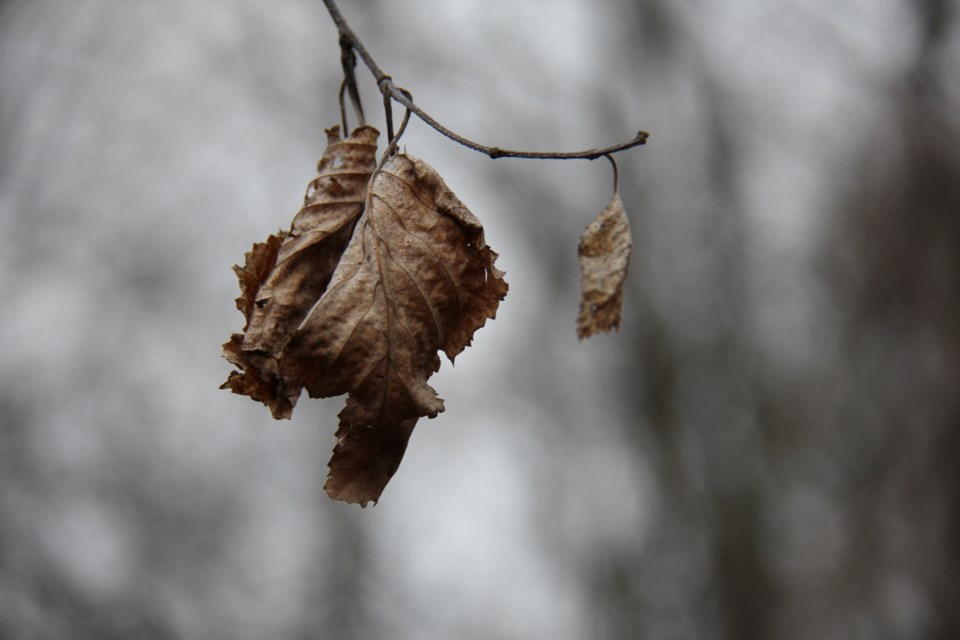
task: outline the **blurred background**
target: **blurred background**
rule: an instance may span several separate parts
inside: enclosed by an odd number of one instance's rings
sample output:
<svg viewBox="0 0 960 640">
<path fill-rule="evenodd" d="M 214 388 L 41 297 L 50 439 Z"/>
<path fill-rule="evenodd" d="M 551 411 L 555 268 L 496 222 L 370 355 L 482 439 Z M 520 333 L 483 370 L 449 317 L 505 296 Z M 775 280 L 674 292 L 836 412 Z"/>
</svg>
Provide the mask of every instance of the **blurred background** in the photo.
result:
<svg viewBox="0 0 960 640">
<path fill-rule="evenodd" d="M 164 2 L 9 0 L 0 3 L 0 299 L 4 304 L 0 369 L 0 637 L 7 639 L 111 638 L 350 639 L 484 638 L 960 639 L 960 18 L 953 0 L 670 2 L 666 0 L 341 0 L 341 9 L 382 67 L 439 121 L 487 146 L 566 151 L 613 144 L 648 129 L 649 145 L 619 155 L 621 192 L 633 226 L 634 250 L 621 332 L 577 343 L 577 237 L 611 197 L 608 163 L 489 160 L 412 121 L 402 142 L 432 165 L 481 220 L 512 286 L 496 320 L 475 335 L 474 346 L 430 380 L 446 400 L 447 412 L 419 424 L 403 463 L 377 506 L 365 509 L 328 500 L 322 488 L 342 399 L 301 401 L 291 422 L 274 422 L 265 407 L 218 389 L 229 371 L 219 345 L 243 326 L 231 264 L 294 216 L 324 145 L 323 129 L 338 122 L 339 52 L 335 30 L 320 0 L 168 0 Z M 383 114 L 375 84 L 360 70 L 367 114 L 382 130 Z"/>
</svg>

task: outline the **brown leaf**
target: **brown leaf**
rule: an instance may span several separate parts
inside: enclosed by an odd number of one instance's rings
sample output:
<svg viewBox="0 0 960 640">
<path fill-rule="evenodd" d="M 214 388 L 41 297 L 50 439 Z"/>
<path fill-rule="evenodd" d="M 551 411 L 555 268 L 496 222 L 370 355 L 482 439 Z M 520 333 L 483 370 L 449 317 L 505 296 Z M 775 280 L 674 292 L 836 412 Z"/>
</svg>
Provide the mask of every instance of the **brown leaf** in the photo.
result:
<svg viewBox="0 0 960 640">
<path fill-rule="evenodd" d="M 377 433 L 383 431 L 389 442 L 399 442 L 401 434 L 419 417 L 435 417 L 445 406 L 426 381 L 440 366 L 438 351 L 442 351 L 452 360 L 469 345 L 474 332 L 494 316 L 509 287 L 494 264 L 497 255 L 485 243 L 482 225 L 448 188 L 436 172 L 419 159 L 400 154 L 389 159 L 371 181 L 366 207 L 325 294 L 317 301 L 290 342 L 280 365 L 283 379 L 301 384 L 314 398 L 349 394 L 341 419 L 341 443 L 331 462 L 328 486 L 335 497 L 352 501 L 376 500 L 389 477 L 381 469 L 390 467 L 378 451 Z M 352 459 L 378 459 L 367 477 L 358 477 Z M 340 491 L 347 484 L 364 490 Z M 395 446 L 388 450 L 402 455 L 403 447 Z"/>
<path fill-rule="evenodd" d="M 384 425 L 379 427 L 341 424 L 336 434 L 337 442 L 330 464 L 331 473 L 323 487 L 331 498 L 365 506 L 370 501 L 376 503 L 385 486 L 397 470 L 404 454 L 417 419 L 409 419 L 396 424 Z"/>
<path fill-rule="evenodd" d="M 303 207 L 293 220 L 290 231 L 271 236 L 266 243 L 257 244 L 247 253 L 245 267 L 234 267 L 240 281 L 242 294 L 236 303 L 247 319 L 244 334 L 235 334 L 224 346 L 224 356 L 243 371 L 231 373 L 223 387 L 265 403 L 276 418 L 289 418 L 301 389 L 297 382 L 280 378 L 278 363 L 294 331 L 326 288 L 363 209 L 369 179 L 376 165 L 376 140 L 379 134 L 373 127 L 360 127 L 343 141 L 338 126 L 327 129 L 328 145 L 318 165 L 318 177 L 308 185 Z"/>
<path fill-rule="evenodd" d="M 581 238 L 578 251 L 581 274 L 581 299 L 577 327 L 578 338 L 582 339 L 598 332 L 609 332 L 620 327 L 623 302 L 623 284 L 627 274 L 632 243 L 629 223 L 619 194 L 615 193 L 610 203 L 587 228 Z"/>
<path fill-rule="evenodd" d="M 440 350 L 452 360 L 470 344 L 474 332 L 494 316 L 509 287 L 494 264 L 498 255 L 486 245 L 481 224 L 426 163 L 402 154 L 393 156 L 374 172 L 376 130 L 366 127 L 340 142 L 337 128 L 329 130 L 329 146 L 319 166 L 320 175 L 312 184 L 289 233 L 273 236 L 247 254 L 246 266 L 236 269 L 243 293 L 236 303 L 248 321 L 243 334 L 235 334 L 224 347 L 224 355 L 242 370 L 231 374 L 224 387 L 266 403 L 276 418 L 289 417 L 303 387 L 315 398 L 347 394 L 325 490 L 334 498 L 362 504 L 377 500 L 399 464 L 418 418 L 435 416 L 445 408 L 427 379 L 440 367 Z"/>
<path fill-rule="evenodd" d="M 435 416 L 444 406 L 425 381 L 439 368 L 438 350 L 443 350 L 451 360 L 468 345 L 475 331 L 494 316 L 499 302 L 506 295 L 507 285 L 494 265 L 496 255 L 485 243 L 481 225 L 426 163 L 400 153 L 390 159 L 373 178 L 365 210 L 327 290 L 302 323 L 288 349 L 283 364 L 283 377 L 298 379 L 314 398 L 350 394 L 342 419 L 348 423 L 382 425 L 416 417 Z"/>
</svg>

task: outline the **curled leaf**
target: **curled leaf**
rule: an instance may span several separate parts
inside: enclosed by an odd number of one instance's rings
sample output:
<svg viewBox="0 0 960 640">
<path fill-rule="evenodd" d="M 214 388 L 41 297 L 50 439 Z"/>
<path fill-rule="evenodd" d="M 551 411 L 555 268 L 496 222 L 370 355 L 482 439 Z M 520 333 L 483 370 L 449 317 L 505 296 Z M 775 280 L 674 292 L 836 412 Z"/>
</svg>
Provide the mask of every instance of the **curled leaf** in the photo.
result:
<svg viewBox="0 0 960 640">
<path fill-rule="evenodd" d="M 244 334 L 235 334 L 224 347 L 225 356 L 243 371 L 232 373 L 224 387 L 266 403 L 276 418 L 289 416 L 302 388 L 315 398 L 347 394 L 325 489 L 332 498 L 362 504 L 377 500 L 399 464 L 418 418 L 436 416 L 445 406 L 427 380 L 439 367 L 441 350 L 451 361 L 470 344 L 474 332 L 494 316 L 509 287 L 494 263 L 498 255 L 486 245 L 482 225 L 426 163 L 404 154 L 393 155 L 375 172 L 373 164 L 375 129 L 361 128 L 343 142 L 334 133 L 304 206 L 287 234 L 274 236 L 248 253 L 246 267 L 237 269 L 242 292 L 238 305 L 248 319 Z"/>
<path fill-rule="evenodd" d="M 278 363 L 294 331 L 326 288 L 364 206 L 368 182 L 376 164 L 376 142 L 379 132 L 371 127 L 359 127 L 347 138 L 341 141 L 339 126 L 327 130 L 328 146 L 318 164 L 318 176 L 308 186 L 303 207 L 295 217 L 289 232 L 282 232 L 255 246 L 247 253 L 245 267 L 234 267 L 240 281 L 242 294 L 237 303 L 247 322 L 243 334 L 235 334 L 224 346 L 224 356 L 243 371 L 232 373 L 223 387 L 267 404 L 275 418 L 289 418 L 301 389 L 295 382 L 280 378 Z"/>
<path fill-rule="evenodd" d="M 427 164 L 405 155 L 396 155 L 373 177 L 364 213 L 324 296 L 318 301 L 293 338 L 283 362 L 283 376 L 300 380 L 312 397 L 325 397 L 350 393 L 343 419 L 351 423 L 386 424 L 414 417 L 435 416 L 444 406 L 425 381 L 439 368 L 438 350 L 443 350 L 451 360 L 469 344 L 474 332 L 495 314 L 500 300 L 506 295 L 507 285 L 494 265 L 496 254 L 485 244 L 482 226 Z"/>
<path fill-rule="evenodd" d="M 581 237 L 578 250 L 581 275 L 581 299 L 577 324 L 578 337 L 582 339 L 598 332 L 609 332 L 620 327 L 623 302 L 623 284 L 627 274 L 632 243 L 629 223 L 619 194 L 615 193 L 611 201 L 587 228 Z"/>
<path fill-rule="evenodd" d="M 325 294 L 317 301 L 291 341 L 281 364 L 283 378 L 301 383 L 314 398 L 349 394 L 341 417 L 341 435 L 351 439 L 363 429 L 401 434 L 400 424 L 422 417 L 435 417 L 445 406 L 427 380 L 439 367 L 439 350 L 453 360 L 470 342 L 475 331 L 493 317 L 508 288 L 502 273 L 494 265 L 497 255 L 486 245 L 481 225 L 432 168 L 416 158 L 400 154 L 390 158 L 371 180 L 366 207 Z M 354 472 L 347 458 L 333 455 L 327 489 L 345 499 L 336 489 Z M 380 484 L 365 481 L 356 485 L 369 488 L 365 500 L 376 500 L 388 477 Z M 350 444 L 357 450 L 376 439 L 372 433 Z M 350 501 L 360 501 L 360 496 L 352 491 Z M 347 451 L 343 440 L 338 448 Z"/>
</svg>

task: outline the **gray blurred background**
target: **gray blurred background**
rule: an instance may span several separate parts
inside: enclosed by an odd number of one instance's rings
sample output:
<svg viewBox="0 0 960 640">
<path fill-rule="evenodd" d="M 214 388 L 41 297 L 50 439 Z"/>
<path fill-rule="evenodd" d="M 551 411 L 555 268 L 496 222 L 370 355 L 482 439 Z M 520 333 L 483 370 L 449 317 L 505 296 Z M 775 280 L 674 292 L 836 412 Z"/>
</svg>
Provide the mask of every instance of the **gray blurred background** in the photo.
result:
<svg viewBox="0 0 960 640">
<path fill-rule="evenodd" d="M 512 288 L 496 320 L 476 334 L 474 346 L 432 379 L 448 411 L 418 427 L 403 464 L 376 508 L 330 502 L 321 490 L 342 400 L 302 401 L 291 422 L 274 422 L 265 407 L 217 389 L 229 371 L 219 345 L 243 325 L 231 265 L 295 214 L 323 147 L 323 128 L 338 122 L 339 53 L 335 31 L 320 0 L 8 1 L 0 3 L 0 493 L 0 637 L 10 639 L 102 638 L 345 639 L 501 638 L 960 639 L 960 20 L 951 0 L 671 2 L 667 0 L 341 0 L 341 8 L 379 63 L 442 123 L 485 144 L 527 149 L 574 149 L 608 145 L 650 130 L 650 145 L 620 155 L 622 193 L 635 235 L 622 332 L 577 343 L 577 236 L 611 196 L 608 163 L 488 160 L 412 121 L 402 143 L 429 162 L 482 220 Z M 368 114 L 382 128 L 377 89 L 364 69 L 359 74 Z"/>
</svg>

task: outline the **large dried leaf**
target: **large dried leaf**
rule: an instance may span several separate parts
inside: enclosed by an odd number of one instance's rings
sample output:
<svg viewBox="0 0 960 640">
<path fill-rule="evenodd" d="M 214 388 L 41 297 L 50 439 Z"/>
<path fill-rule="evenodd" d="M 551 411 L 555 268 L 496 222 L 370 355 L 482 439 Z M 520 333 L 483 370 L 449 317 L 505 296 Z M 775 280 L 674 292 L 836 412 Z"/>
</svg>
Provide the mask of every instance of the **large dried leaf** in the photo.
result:
<svg viewBox="0 0 960 640">
<path fill-rule="evenodd" d="M 485 243 L 482 225 L 426 163 L 403 154 L 391 157 L 374 174 L 375 130 L 362 127 L 342 142 L 335 127 L 315 179 L 289 232 L 273 236 L 247 253 L 245 266 L 236 268 L 242 291 L 236 303 L 248 321 L 243 334 L 235 334 L 224 347 L 225 356 L 242 370 L 231 374 L 224 387 L 266 403 L 276 418 L 289 417 L 303 387 L 315 398 L 347 394 L 325 489 L 333 498 L 363 504 L 377 499 L 399 464 L 418 418 L 435 416 L 445 407 L 427 380 L 440 366 L 440 350 L 452 360 L 470 344 L 474 332 L 494 316 L 509 287 L 494 264 L 497 256 Z"/>
<path fill-rule="evenodd" d="M 340 442 L 331 462 L 327 488 L 334 497 L 360 503 L 377 499 L 389 476 L 382 469 L 395 470 L 414 422 L 419 417 L 433 417 L 445 407 L 427 380 L 439 367 L 439 350 L 453 360 L 470 342 L 475 331 L 492 318 L 509 287 L 494 264 L 497 255 L 486 245 L 481 224 L 448 188 L 436 172 L 419 159 L 400 154 L 390 158 L 371 180 L 365 210 L 323 296 L 316 302 L 290 342 L 281 362 L 281 376 L 288 381 L 295 381 L 316 398 L 349 394 L 341 417 Z M 391 460 L 377 452 L 379 431 L 389 435 Z M 369 477 L 357 479 L 356 459 L 376 460 L 367 467 Z M 364 490 L 341 491 L 347 483 Z"/>
<path fill-rule="evenodd" d="M 581 299 L 577 327 L 578 336 L 581 340 L 598 332 L 609 332 L 620 327 L 623 302 L 623 284 L 627 274 L 632 244 L 629 223 L 619 194 L 615 193 L 610 203 L 587 228 L 581 238 L 578 251 L 581 274 Z"/>
<path fill-rule="evenodd" d="M 327 130 L 328 145 L 318 165 L 318 177 L 308 185 L 303 207 L 293 220 L 290 231 L 269 237 L 266 243 L 257 244 L 247 253 L 244 267 L 235 267 L 243 294 L 236 300 L 247 321 L 243 334 L 235 334 L 224 346 L 224 356 L 243 371 L 232 373 L 223 387 L 265 403 L 276 418 L 289 418 L 301 389 L 297 382 L 280 378 L 278 363 L 293 333 L 326 288 L 363 209 L 370 177 L 376 165 L 376 140 L 379 134 L 373 127 L 359 127 L 347 139 L 341 140 L 339 126 Z"/>
<path fill-rule="evenodd" d="M 365 211 L 326 292 L 310 312 L 290 344 L 283 363 L 283 376 L 300 380 L 312 397 L 326 397 L 350 393 L 343 419 L 350 423 L 387 424 L 414 417 L 435 416 L 444 406 L 425 381 L 439 366 L 438 350 L 444 351 L 451 360 L 469 344 L 474 332 L 495 314 L 499 302 L 506 294 L 507 286 L 494 264 L 496 255 L 485 243 L 481 224 L 446 186 L 434 170 L 421 161 L 405 155 L 396 155 L 373 177 Z"/>
</svg>

